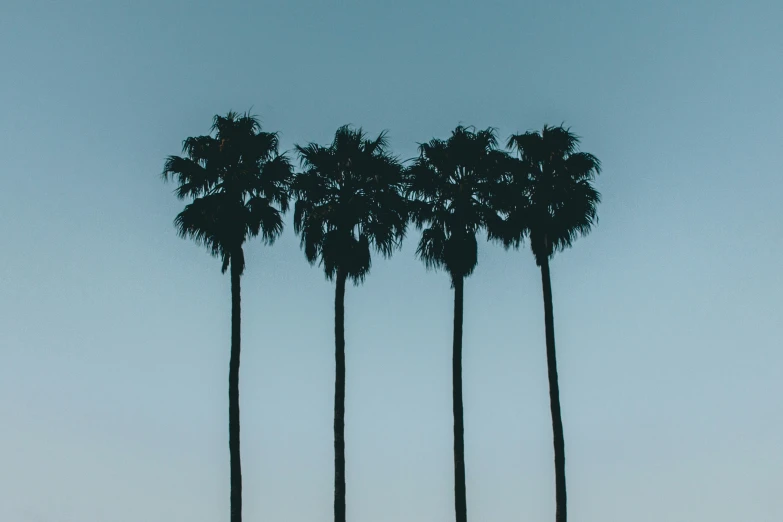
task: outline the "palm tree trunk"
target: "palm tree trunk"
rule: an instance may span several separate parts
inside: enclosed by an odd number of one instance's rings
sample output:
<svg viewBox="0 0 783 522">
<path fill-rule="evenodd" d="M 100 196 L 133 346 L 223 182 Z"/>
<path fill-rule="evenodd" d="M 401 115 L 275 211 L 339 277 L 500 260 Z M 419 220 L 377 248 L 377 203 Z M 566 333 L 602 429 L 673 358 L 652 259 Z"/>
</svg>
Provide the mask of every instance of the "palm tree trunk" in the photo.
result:
<svg viewBox="0 0 783 522">
<path fill-rule="evenodd" d="M 344 302 L 346 282 L 346 275 L 344 271 L 338 270 L 336 283 L 335 306 L 335 357 L 336 367 L 335 390 L 334 417 L 335 480 L 334 493 L 334 522 L 345 522 L 346 518 L 345 449 L 344 427 L 345 419 L 345 347 L 344 324 Z"/>
<path fill-rule="evenodd" d="M 240 286 L 241 268 L 232 259 L 231 265 L 232 322 L 231 335 L 231 347 L 229 381 L 229 438 L 230 460 L 230 504 L 231 522 L 242 522 L 242 483 L 240 449 L 240 425 L 239 392 L 240 342 L 240 324 L 241 319 L 240 306 Z"/>
<path fill-rule="evenodd" d="M 462 386 L 462 337 L 464 277 L 454 277 L 454 288 L 455 292 L 454 301 L 453 348 L 452 370 L 453 390 L 454 443 L 455 493 L 455 502 L 456 522 L 467 522 L 466 493 L 466 480 L 464 450 L 464 432 Z"/>
<path fill-rule="evenodd" d="M 549 259 L 545 258 L 541 263 L 542 280 L 545 314 L 546 347 L 549 385 L 550 403 L 553 433 L 555 465 L 556 505 L 556 522 L 566 522 L 567 518 L 566 493 L 565 459 L 564 436 L 560 405 L 555 343 L 553 315 L 553 304 L 549 263 Z"/>
</svg>

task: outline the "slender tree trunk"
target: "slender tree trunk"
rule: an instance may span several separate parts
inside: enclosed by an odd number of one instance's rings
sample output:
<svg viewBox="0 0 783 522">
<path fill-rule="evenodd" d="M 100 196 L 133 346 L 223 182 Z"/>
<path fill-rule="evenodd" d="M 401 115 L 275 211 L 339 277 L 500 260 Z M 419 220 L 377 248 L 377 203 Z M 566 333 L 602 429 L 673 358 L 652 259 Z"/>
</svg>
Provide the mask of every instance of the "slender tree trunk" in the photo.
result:
<svg viewBox="0 0 783 522">
<path fill-rule="evenodd" d="M 456 277 L 454 281 L 454 292 L 453 356 L 452 365 L 453 396 L 454 438 L 455 499 L 456 522 L 467 522 L 466 494 L 466 480 L 464 450 L 464 431 L 462 385 L 462 342 L 464 277 Z"/>
<path fill-rule="evenodd" d="M 556 522 L 566 522 L 567 518 L 566 479 L 565 472 L 565 455 L 564 436 L 560 405 L 555 343 L 553 312 L 553 304 L 549 263 L 549 259 L 545 258 L 541 264 L 542 280 L 545 314 L 546 347 L 551 415 L 552 421 L 555 464 L 556 506 Z"/>
<path fill-rule="evenodd" d="M 345 469 L 345 441 L 344 434 L 345 412 L 345 347 L 344 324 L 344 302 L 346 282 L 346 273 L 338 269 L 336 285 L 335 304 L 335 357 L 336 369 L 334 415 L 335 484 L 334 489 L 334 522 L 346 522 L 346 492 Z"/>
<path fill-rule="evenodd" d="M 240 424 L 239 391 L 240 345 L 240 327 L 241 323 L 240 302 L 240 286 L 241 268 L 235 264 L 232 258 L 231 265 L 232 322 L 231 333 L 231 347 L 229 381 L 229 438 L 230 460 L 230 504 L 231 522 L 242 522 L 242 483 L 240 449 Z"/>
</svg>

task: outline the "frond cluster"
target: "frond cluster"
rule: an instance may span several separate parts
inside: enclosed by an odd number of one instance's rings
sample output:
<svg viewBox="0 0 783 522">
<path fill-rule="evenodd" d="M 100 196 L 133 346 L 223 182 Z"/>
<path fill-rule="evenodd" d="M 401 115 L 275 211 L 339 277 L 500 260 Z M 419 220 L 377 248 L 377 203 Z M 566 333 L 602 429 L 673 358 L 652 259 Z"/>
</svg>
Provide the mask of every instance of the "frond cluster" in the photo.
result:
<svg viewBox="0 0 783 522">
<path fill-rule="evenodd" d="M 405 197 L 401 163 L 388 150 L 386 135 L 382 133 L 376 139 L 368 139 L 363 130 L 344 126 L 338 129 L 331 144 L 324 146 L 313 143 L 296 147 L 303 171 L 296 175 L 292 187 L 296 200 L 294 215 L 294 226 L 309 263 L 319 263 L 330 280 L 341 270 L 354 281 L 362 281 L 371 268 L 371 247 L 385 256 L 390 256 L 394 249 L 399 247 L 405 234 L 408 217 L 408 206 Z"/>
<path fill-rule="evenodd" d="M 471 127 L 458 126 L 447 140 L 434 139 L 419 146 L 419 156 L 407 170 L 408 194 L 411 201 L 412 220 L 423 231 L 416 253 L 429 268 L 444 268 L 453 278 L 464 277 L 472 273 L 477 263 L 477 234 L 481 229 L 494 230 L 501 218 L 493 203 L 504 174 L 510 169 L 510 156 L 498 149 L 495 129 L 477 130 Z"/>
<path fill-rule="evenodd" d="M 600 195 L 593 185 L 594 178 L 601 172 L 600 160 L 591 154 L 577 151 L 580 139 L 567 128 L 545 126 L 541 132 L 529 132 L 509 137 L 508 146 L 517 153 L 519 163 L 506 182 L 507 186 L 498 201 L 506 216 L 499 236 L 507 246 L 518 245 L 525 236 L 529 237 L 532 250 L 538 264 L 555 253 L 569 247 L 578 236 L 588 234 L 597 220 L 597 207 L 600 202 Z"/>
<path fill-rule="evenodd" d="M 232 262 L 241 273 L 244 268 L 243 244 L 246 240 L 260 235 L 268 243 L 272 243 L 283 231 L 282 213 L 288 210 L 292 167 L 286 155 L 278 153 L 278 134 L 262 131 L 258 119 L 248 114 L 241 115 L 231 112 L 224 116 L 215 116 L 210 135 L 187 138 L 183 144 L 183 156 L 170 156 L 165 163 L 163 178 L 178 183 L 175 192 L 178 198 L 191 201 L 175 219 L 175 226 L 182 237 L 191 238 L 207 247 L 211 254 L 221 259 L 224 273 Z"/>
</svg>

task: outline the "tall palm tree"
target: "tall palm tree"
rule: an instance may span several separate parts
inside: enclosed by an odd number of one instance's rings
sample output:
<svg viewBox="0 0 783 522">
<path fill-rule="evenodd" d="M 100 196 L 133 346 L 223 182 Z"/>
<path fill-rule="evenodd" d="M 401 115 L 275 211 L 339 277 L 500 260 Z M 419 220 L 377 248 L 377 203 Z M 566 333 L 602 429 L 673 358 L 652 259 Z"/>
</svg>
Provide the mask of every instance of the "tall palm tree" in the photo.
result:
<svg viewBox="0 0 783 522">
<path fill-rule="evenodd" d="M 453 389 L 455 496 L 456 522 L 467 522 L 464 447 L 464 433 L 462 387 L 462 336 L 464 281 L 474 270 L 477 264 L 477 234 L 481 230 L 494 225 L 499 218 L 492 202 L 493 190 L 508 161 L 508 156 L 497 148 L 497 140 L 493 128 L 478 131 L 471 127 L 458 126 L 447 140 L 434 139 L 419 146 L 419 156 L 407 171 L 413 219 L 419 229 L 423 229 L 416 253 L 428 268 L 442 268 L 449 274 L 454 292 L 452 379 Z"/>
<path fill-rule="evenodd" d="M 376 139 L 368 139 L 362 130 L 343 126 L 336 131 L 333 142 L 326 147 L 314 143 L 296 147 L 304 171 L 295 176 L 293 187 L 297 199 L 294 214 L 294 226 L 307 259 L 312 264 L 317 262 L 323 267 L 327 280 L 336 280 L 335 306 L 335 355 L 336 371 L 334 405 L 334 441 L 335 457 L 334 522 L 346 522 L 345 446 L 344 432 L 345 416 L 345 366 L 344 301 L 346 282 L 350 278 L 356 285 L 364 280 L 371 268 L 371 246 L 387 258 L 400 243 L 405 233 L 407 221 L 407 201 L 405 196 L 401 164 L 390 154 L 385 133 L 380 134 Z"/>
<path fill-rule="evenodd" d="M 191 200 L 174 220 L 180 237 L 190 238 L 207 247 L 211 254 L 222 260 L 222 274 L 230 267 L 231 285 L 231 350 L 229 368 L 229 439 L 230 461 L 230 522 L 242 522 L 242 482 L 240 452 L 239 372 L 240 362 L 240 282 L 245 266 L 243 248 L 244 242 L 259 235 L 270 245 L 283 231 L 281 214 L 287 211 L 292 168 L 286 156 L 278 152 L 278 137 L 276 133 L 264 132 L 258 120 L 250 115 L 230 112 L 225 116 L 214 116 L 211 135 L 186 138 L 183 147 L 183 156 L 170 156 L 166 161 L 163 173 L 164 180 L 175 180 L 179 185 L 175 192 L 178 198 Z"/>
<path fill-rule="evenodd" d="M 545 126 L 542 131 L 511 135 L 507 145 L 518 154 L 519 162 L 508 178 L 504 190 L 498 192 L 498 205 L 504 209 L 505 221 L 493 230 L 493 236 L 502 239 L 506 246 L 518 247 L 525 236 L 529 236 L 530 245 L 537 264 L 541 269 L 545 315 L 545 332 L 551 415 L 552 421 L 555 463 L 556 507 L 556 522 L 566 522 L 567 515 L 564 436 L 560 404 L 556 357 L 552 295 L 549 260 L 558 252 L 570 247 L 578 236 L 588 234 L 597 219 L 597 207 L 600 202 L 600 195 L 591 184 L 600 171 L 600 160 L 591 154 L 577 151 L 579 138 L 563 126 L 553 127 Z"/>
</svg>

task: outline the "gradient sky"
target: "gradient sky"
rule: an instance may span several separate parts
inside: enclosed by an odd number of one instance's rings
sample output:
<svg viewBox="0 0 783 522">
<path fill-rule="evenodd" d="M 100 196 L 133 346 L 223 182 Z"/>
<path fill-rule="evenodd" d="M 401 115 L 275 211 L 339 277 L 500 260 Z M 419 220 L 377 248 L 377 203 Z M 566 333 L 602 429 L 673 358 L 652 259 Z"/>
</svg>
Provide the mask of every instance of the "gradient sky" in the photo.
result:
<svg viewBox="0 0 783 522">
<path fill-rule="evenodd" d="M 783 221 L 780 204 L 783 166 L 783 3 L 778 0 L 538 1 L 327 2 L 41 1 L 3 0 L 0 15 L 0 520 L 12 522 L 211 522 L 228 519 L 227 382 L 230 320 L 229 281 L 205 249 L 177 237 L 171 221 L 182 205 L 159 177 L 166 155 L 179 153 L 183 138 L 208 132 L 213 114 L 253 109 L 268 130 L 280 131 L 283 146 L 330 139 L 337 126 L 351 122 L 374 134 L 388 128 L 395 153 L 411 158 L 418 142 L 445 136 L 459 123 L 498 127 L 500 136 L 564 122 L 583 138 L 582 147 L 603 161 L 599 228 L 552 262 L 571 522 L 779 522 L 783 517 L 780 472 L 783 467 Z M 428 271 L 414 256 L 414 231 L 392 260 L 376 258 L 368 281 L 346 293 L 348 518 L 352 522 L 446 522 L 454 519 L 450 372 L 452 295 L 446 274 Z M 243 286 L 242 425 L 245 511 L 247 521 L 326 522 L 332 520 L 333 286 L 305 260 L 290 225 L 274 247 L 251 243 Z M 472 521 L 540 521 L 554 519 L 554 487 L 540 275 L 528 250 L 511 252 L 483 243 L 477 269 L 466 285 L 464 376 L 468 510 Z"/>
</svg>

